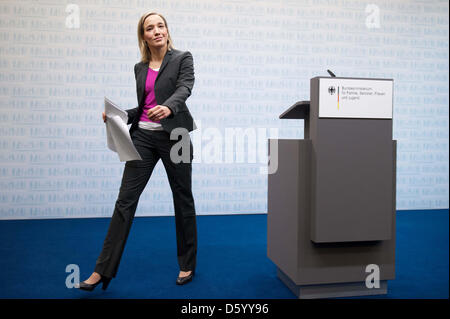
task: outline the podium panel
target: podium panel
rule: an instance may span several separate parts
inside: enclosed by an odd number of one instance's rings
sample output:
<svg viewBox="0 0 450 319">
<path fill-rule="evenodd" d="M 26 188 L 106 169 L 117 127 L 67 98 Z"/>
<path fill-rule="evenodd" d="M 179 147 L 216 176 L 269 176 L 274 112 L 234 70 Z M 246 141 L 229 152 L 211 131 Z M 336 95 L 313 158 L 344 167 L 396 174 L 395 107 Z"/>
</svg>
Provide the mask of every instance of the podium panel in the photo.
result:
<svg viewBox="0 0 450 319">
<path fill-rule="evenodd" d="M 312 154 L 313 158 L 312 163 L 312 235 L 311 239 L 315 242 L 334 242 L 386 240 L 391 238 L 391 221 L 393 197 L 394 157 L 390 132 L 390 121 L 343 119 L 336 121 L 332 119 L 321 119 L 318 125 L 318 131 L 313 141 Z"/>
<path fill-rule="evenodd" d="M 318 243 L 360 241 L 387 240 L 391 238 L 391 220 L 393 196 L 393 180 L 395 176 L 394 164 L 395 159 L 392 149 L 392 90 L 392 80 L 324 78 L 311 78 L 311 96 L 309 117 L 310 127 L 309 135 L 312 142 L 312 175 L 311 240 Z M 324 101 L 325 94 L 334 100 L 335 113 L 340 113 L 339 117 L 331 118 L 320 117 L 321 109 L 330 107 L 325 104 L 332 104 L 329 100 Z M 361 113 L 358 115 L 358 105 L 366 103 L 375 108 L 374 101 L 383 101 L 388 106 L 380 105 L 378 110 L 370 112 L 367 105 L 361 105 Z M 375 93 L 378 95 L 355 95 L 369 92 Z M 370 114 L 381 118 L 365 118 Z M 323 114 L 335 114 L 329 110 Z M 355 94 L 345 95 L 348 91 Z M 345 97 L 353 100 L 341 100 Z M 344 118 L 345 114 L 352 118 Z M 330 87 L 335 90 L 330 93 Z"/>
</svg>

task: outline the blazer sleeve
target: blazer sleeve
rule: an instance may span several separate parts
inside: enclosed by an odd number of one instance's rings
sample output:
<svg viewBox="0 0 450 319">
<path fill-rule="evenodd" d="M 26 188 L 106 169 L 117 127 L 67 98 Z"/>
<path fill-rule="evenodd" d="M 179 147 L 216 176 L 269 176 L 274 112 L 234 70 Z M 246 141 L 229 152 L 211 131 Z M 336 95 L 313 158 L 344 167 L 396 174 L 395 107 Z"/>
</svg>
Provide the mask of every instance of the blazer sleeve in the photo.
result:
<svg viewBox="0 0 450 319">
<path fill-rule="evenodd" d="M 126 111 L 128 115 L 128 119 L 127 124 L 131 124 L 136 116 L 138 112 L 138 105 L 137 107 L 130 109 L 126 110 Z M 138 64 L 139 63 L 135 64 L 134 69 L 135 78 L 137 81 L 137 68 Z"/>
<path fill-rule="evenodd" d="M 191 94 L 192 89 L 195 81 L 194 73 L 193 58 L 192 54 L 188 51 L 186 51 L 180 63 L 180 67 L 176 85 L 176 88 L 174 92 L 162 105 L 169 107 L 172 111 L 172 115 L 176 115 L 181 109 L 187 99 Z"/>
</svg>

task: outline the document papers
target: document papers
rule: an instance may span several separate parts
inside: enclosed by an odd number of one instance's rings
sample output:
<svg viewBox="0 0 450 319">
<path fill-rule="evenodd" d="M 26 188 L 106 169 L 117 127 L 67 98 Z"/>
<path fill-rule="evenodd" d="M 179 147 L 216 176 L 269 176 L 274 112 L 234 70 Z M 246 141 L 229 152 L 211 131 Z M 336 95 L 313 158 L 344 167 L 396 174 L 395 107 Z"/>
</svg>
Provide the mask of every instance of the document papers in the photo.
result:
<svg viewBox="0 0 450 319">
<path fill-rule="evenodd" d="M 133 143 L 130 136 L 127 125 L 128 117 L 127 112 L 121 109 L 108 99 L 105 96 L 105 111 L 106 117 L 107 145 L 110 150 L 118 153 L 120 161 L 142 160 Z"/>
</svg>

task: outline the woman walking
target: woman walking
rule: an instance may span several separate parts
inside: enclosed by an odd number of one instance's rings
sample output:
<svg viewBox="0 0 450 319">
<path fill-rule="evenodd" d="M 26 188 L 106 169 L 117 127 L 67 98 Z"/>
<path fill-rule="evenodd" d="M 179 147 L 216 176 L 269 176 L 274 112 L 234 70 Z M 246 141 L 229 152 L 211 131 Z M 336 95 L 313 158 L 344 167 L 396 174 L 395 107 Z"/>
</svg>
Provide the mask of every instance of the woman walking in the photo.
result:
<svg viewBox="0 0 450 319">
<path fill-rule="evenodd" d="M 197 128 L 185 102 L 190 95 L 194 82 L 193 58 L 190 52 L 185 52 L 174 49 L 166 20 L 161 14 L 152 12 L 143 15 L 138 24 L 138 38 L 141 55 L 141 61 L 134 66 L 138 104 L 136 108 L 128 110 L 128 124 L 131 124 L 130 133 L 133 142 L 143 161 L 130 161 L 126 162 L 118 198 L 101 253 L 96 262 L 95 270 L 90 277 L 79 285 L 79 289 L 91 291 L 101 282 L 105 290 L 110 281 L 116 274 L 138 203 L 139 198 L 147 183 L 157 162 L 162 159 L 173 195 L 175 214 L 178 263 L 180 270 L 175 284 L 182 285 L 192 280 L 195 271 L 197 247 L 196 214 L 191 184 L 193 149 L 188 133 L 181 138 L 187 138 L 189 143 L 189 161 L 176 163 L 171 158 L 171 148 L 179 141 L 169 139 L 173 129 L 181 128 L 189 132 Z M 106 123 L 106 117 L 103 112 L 103 119 Z"/>
</svg>

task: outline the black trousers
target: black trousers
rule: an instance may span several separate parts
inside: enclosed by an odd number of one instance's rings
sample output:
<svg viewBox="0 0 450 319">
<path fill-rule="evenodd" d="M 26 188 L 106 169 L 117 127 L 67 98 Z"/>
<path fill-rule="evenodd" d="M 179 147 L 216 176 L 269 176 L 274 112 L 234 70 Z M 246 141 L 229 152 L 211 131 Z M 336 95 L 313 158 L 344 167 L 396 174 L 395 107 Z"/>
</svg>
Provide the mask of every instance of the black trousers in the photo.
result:
<svg viewBox="0 0 450 319">
<path fill-rule="evenodd" d="M 177 254 L 180 270 L 185 271 L 195 270 L 197 249 L 197 237 L 195 208 L 191 185 L 193 149 L 190 140 L 190 162 L 175 164 L 170 157 L 170 149 L 178 141 L 170 139 L 169 133 L 162 131 L 153 131 L 136 128 L 131 135 L 134 144 L 143 160 L 126 162 L 121 185 L 114 211 L 104 243 L 103 248 L 96 262 L 95 272 L 107 277 L 115 277 L 137 207 L 139 198 L 147 183 L 157 162 L 161 158 L 165 168 L 173 195 L 176 229 Z"/>
</svg>

